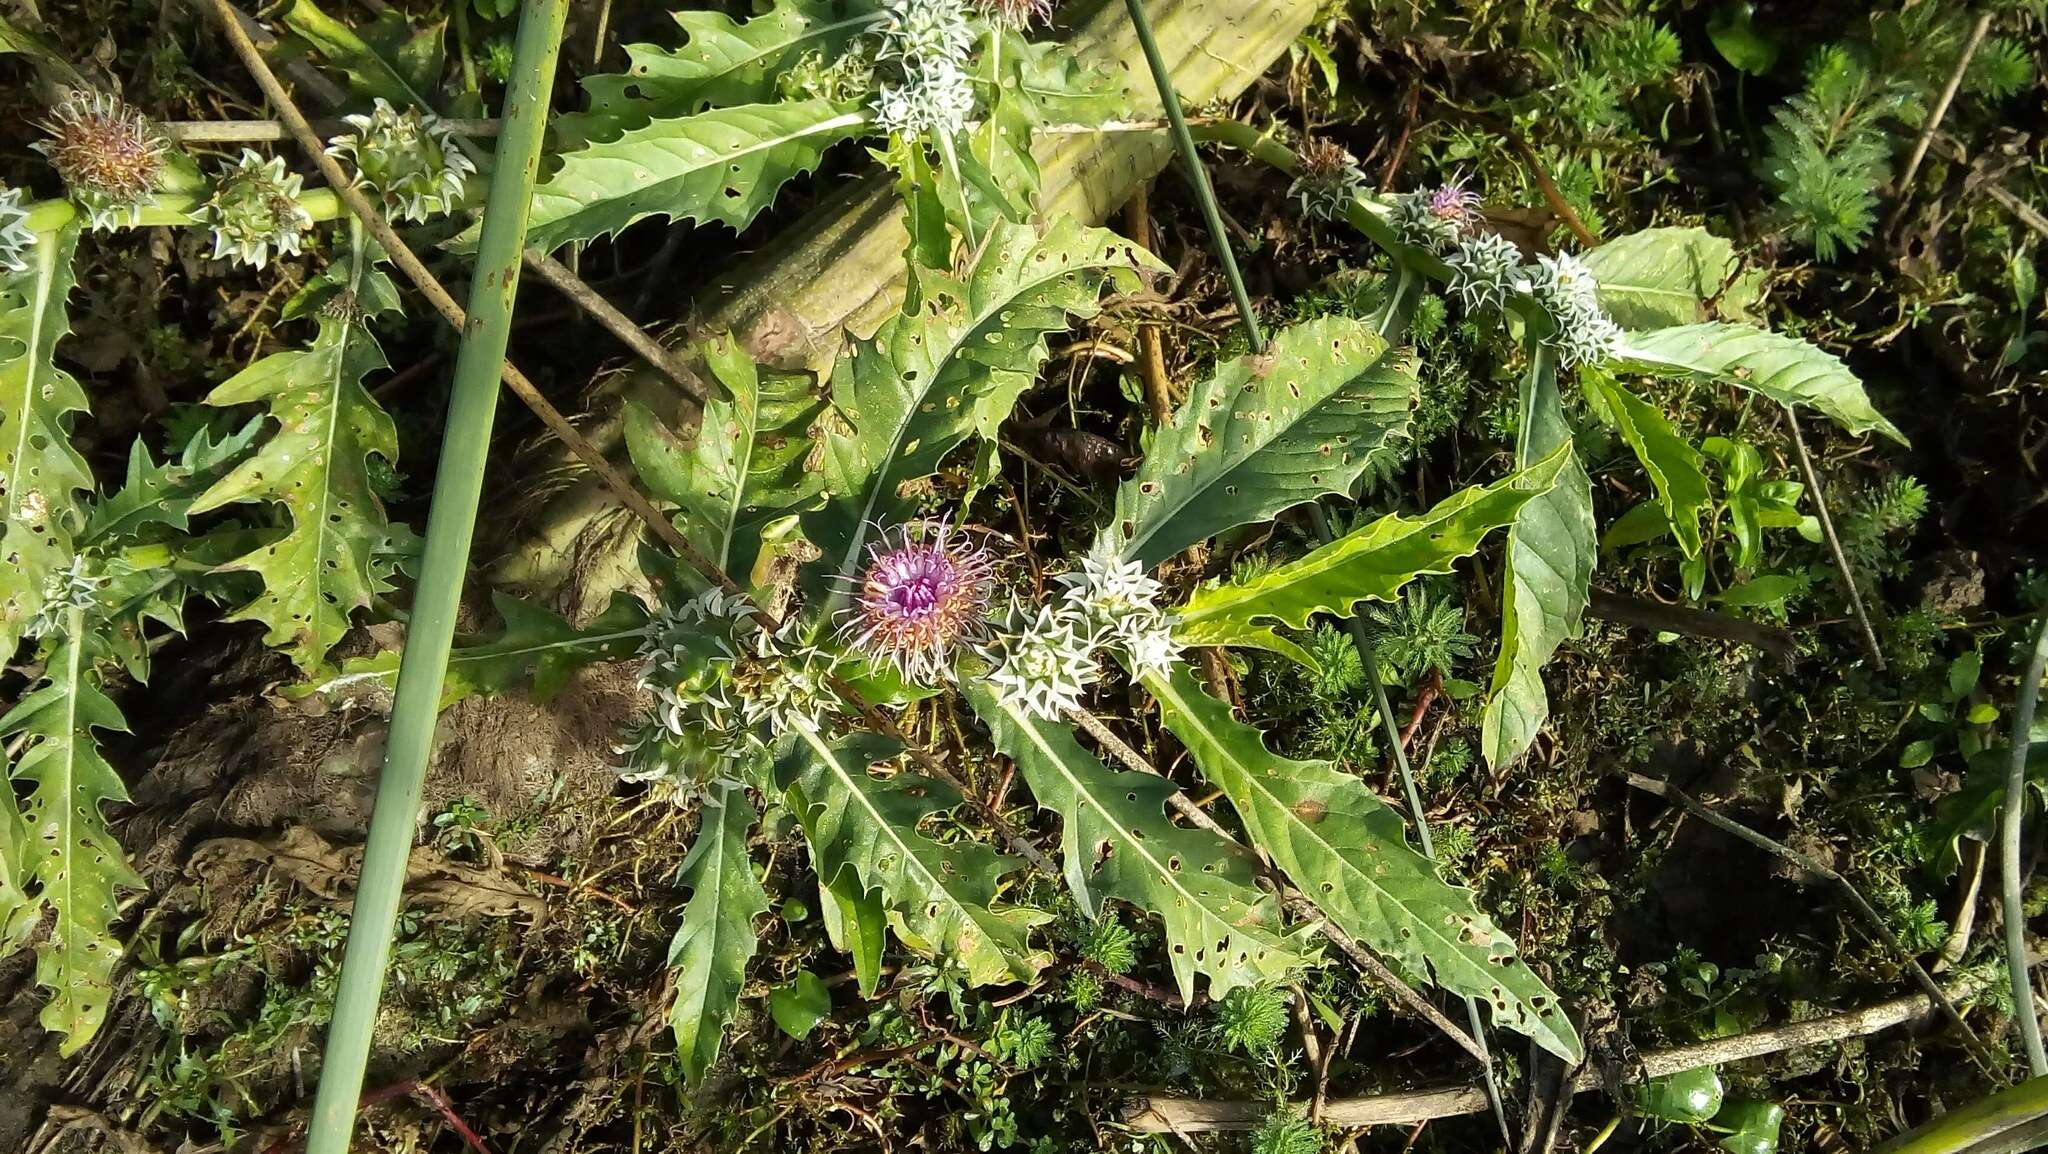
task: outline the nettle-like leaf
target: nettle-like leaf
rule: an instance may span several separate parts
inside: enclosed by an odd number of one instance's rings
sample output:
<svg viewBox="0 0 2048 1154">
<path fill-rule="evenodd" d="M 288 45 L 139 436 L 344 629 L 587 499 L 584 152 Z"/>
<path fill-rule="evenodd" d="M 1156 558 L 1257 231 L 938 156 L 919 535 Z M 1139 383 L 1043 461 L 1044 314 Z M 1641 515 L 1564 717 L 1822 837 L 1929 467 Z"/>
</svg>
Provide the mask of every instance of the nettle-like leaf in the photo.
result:
<svg viewBox="0 0 2048 1154">
<path fill-rule="evenodd" d="M 378 554 L 394 533 L 371 483 L 368 458 L 373 453 L 395 463 L 398 443 L 393 421 L 362 386 L 362 378 L 386 363 L 371 333 L 356 322 L 324 317 L 311 347 L 277 353 L 258 361 L 208 394 L 204 402 L 215 407 L 266 401 L 278 428 L 259 450 L 200 496 L 189 509 L 193 515 L 238 502 L 265 501 L 283 504 L 292 526 L 280 538 L 230 562 L 225 570 L 256 572 L 263 580 L 264 592 L 232 614 L 230 620 L 259 620 L 267 626 L 266 643 L 287 650 L 302 670 L 311 671 L 347 631 L 350 614 L 387 588 L 388 571 Z"/>
<path fill-rule="evenodd" d="M 713 397 L 704 402 L 695 442 L 686 446 L 643 405 L 627 401 L 625 438 L 637 474 L 656 497 L 678 507 L 677 526 L 696 549 L 723 570 L 746 577 L 761 551 L 763 529 L 815 498 L 818 479 L 803 467 L 811 445 L 806 433 L 824 406 L 803 374 L 763 373 L 730 336 L 722 336 L 703 345 L 706 364 L 731 398 Z"/>
<path fill-rule="evenodd" d="M 1573 453 L 1552 487 L 1522 507 L 1509 533 L 1503 596 L 1502 643 L 1482 721 L 1482 747 L 1489 765 L 1502 766 L 1522 755 L 1548 718 L 1548 697 L 1541 679 L 1541 669 L 1564 639 L 1577 635 L 1588 600 L 1596 550 L 1590 479 Z M 1515 454 L 1521 467 L 1570 444 L 1570 430 L 1558 395 L 1554 352 L 1532 340 L 1522 400 L 1522 429 Z"/>
<path fill-rule="evenodd" d="M 31 787 L 22 819 L 26 828 L 27 877 L 35 886 L 36 898 L 56 915 L 48 937 L 38 948 L 37 981 L 53 995 L 39 1018 L 45 1028 L 65 1035 L 59 1051 L 67 1056 L 77 1051 L 100 1029 L 111 997 L 112 974 L 123 948 L 112 932 L 119 890 L 142 886 L 107 824 L 101 806 L 128 800 L 121 778 L 99 752 L 94 730 L 127 731 L 127 724 L 114 703 L 102 692 L 84 608 L 68 610 L 44 670 L 44 681 L 0 720 L 0 737 L 27 739 L 11 770 L 12 778 Z"/>
<path fill-rule="evenodd" d="M 1356 778 L 1323 761 L 1296 761 L 1270 752 L 1260 731 L 1233 718 L 1230 706 L 1206 693 L 1184 665 L 1167 677 L 1147 675 L 1143 682 L 1160 702 L 1164 724 L 1185 745 L 1206 779 L 1225 793 L 1252 840 L 1339 929 L 1417 975 L 1429 974 L 1446 990 L 1487 1003 L 1495 1024 L 1519 1031 L 1571 1064 L 1581 1060 L 1581 1044 L 1553 994 L 1516 954 L 1512 940 L 1477 909 L 1471 890 L 1443 881 L 1432 862 L 1406 845 L 1404 821 Z"/>
<path fill-rule="evenodd" d="M 722 223 L 742 231 L 768 206 L 784 183 L 817 167 L 828 147 L 859 134 L 869 121 L 866 111 L 817 98 L 720 108 L 693 115 L 659 119 L 562 155 L 559 169 L 535 186 L 527 240 L 544 253 L 566 244 L 609 236 L 646 217 Z M 461 251 L 472 250 L 479 232 L 473 225 L 450 245 Z"/>
<path fill-rule="evenodd" d="M 995 907 L 1000 880 L 1022 864 L 970 839 L 943 844 L 917 832 L 921 821 L 954 807 L 961 799 L 944 783 L 904 771 L 882 779 L 869 772 L 870 767 L 902 755 L 899 744 L 869 732 L 834 739 L 801 725 L 776 759 L 775 781 L 788 795 L 812 849 L 814 870 L 821 879 L 836 879 L 841 870 L 851 870 L 865 891 L 879 891 L 900 939 L 915 952 L 955 960 L 975 985 L 1031 979 L 1050 959 L 1027 944 L 1028 931 L 1048 916 L 1022 907 Z"/>
<path fill-rule="evenodd" d="M 1358 320 L 1330 315 L 1276 333 L 1265 353 L 1247 354 L 1222 365 L 1192 391 L 1171 424 L 1156 431 L 1139 470 L 1117 490 L 1114 522 L 1104 530 L 1127 557 L 1152 566 L 1211 536 L 1237 526 L 1271 518 L 1287 508 L 1327 494 L 1348 494 L 1375 454 L 1406 429 L 1417 393 L 1413 353 L 1392 350 Z"/>
<path fill-rule="evenodd" d="M 1711 303 L 1730 286 L 1739 265 L 1731 243 L 1700 228 L 1651 228 L 1614 239 L 1584 254 L 1583 262 L 1598 281 L 1598 299 L 1603 309 L 1618 324 L 1627 329 L 1652 329 L 1693 324 L 1712 319 Z"/>
<path fill-rule="evenodd" d="M 1066 330 L 1072 318 L 1094 316 L 1105 285 L 1128 292 L 1140 267 L 1164 268 L 1157 260 L 1115 234 L 1061 217 L 1041 237 L 1028 225 L 999 223 L 964 280 L 921 269 L 922 307 L 916 314 L 894 316 L 834 368 L 832 399 L 852 430 L 826 429 L 821 482 L 829 500 L 801 517 L 805 534 L 824 556 L 807 574 L 811 602 L 826 620 L 844 602 L 846 586 L 858 568 L 875 525 L 903 520 L 911 510 L 901 486 L 934 473 L 945 456 L 975 431 L 991 438 L 1046 356 L 1046 335 Z"/>
<path fill-rule="evenodd" d="M 1702 544 L 1701 518 L 1711 509 L 1711 497 L 1700 451 L 1677 434 L 1663 412 L 1602 374 L 1588 373 L 1581 378 L 1588 395 L 1598 399 L 1650 477 L 1668 525 L 1686 558 L 1698 557 Z"/>
<path fill-rule="evenodd" d="M 92 508 L 82 540 L 94 542 L 134 537 L 155 524 L 180 532 L 187 528 L 191 506 L 236 458 L 253 446 L 265 428 L 263 419 L 255 416 L 236 429 L 218 432 L 210 427 L 199 428 L 178 455 L 158 464 L 141 438 L 132 444 L 122 486 L 99 500 Z"/>
<path fill-rule="evenodd" d="M 1756 392 L 1786 405 L 1811 407 L 1831 418 L 1853 434 L 1876 431 L 1904 446 L 1909 443 L 1901 431 L 1872 407 L 1860 380 L 1839 358 L 1800 339 L 1742 324 L 1710 322 L 1644 332 L 1629 332 L 1611 360 L 1610 368 L 1666 377 L 1710 380 Z"/>
<path fill-rule="evenodd" d="M 494 635 L 464 639 L 453 648 L 447 661 L 440 709 L 470 696 L 501 694 L 530 683 L 529 697 L 543 702 L 559 691 L 575 671 L 598 662 L 627 660 L 637 652 L 647 618 L 646 606 L 627 594 L 615 594 L 606 611 L 580 628 L 551 611 L 494 590 L 491 601 L 503 624 Z M 368 696 L 388 701 L 395 688 L 403 651 L 396 649 L 346 661 L 338 672 L 286 690 L 291 698 L 320 694 L 337 700 Z"/>
<path fill-rule="evenodd" d="M 76 414 L 87 411 L 87 396 L 74 378 L 55 365 L 55 347 L 69 329 L 65 300 L 74 283 L 72 266 L 80 224 L 75 220 L 41 235 L 27 253 L 28 267 L 19 273 L 0 274 L 0 499 L 5 499 L 5 526 L 0 528 L 0 664 L 12 659 L 31 621 L 43 604 L 48 580 L 67 565 L 87 516 L 82 497 L 94 485 L 88 466 L 70 442 L 69 427 Z"/>
<path fill-rule="evenodd" d="M 736 1010 L 748 963 L 759 945 L 753 921 L 770 909 L 769 903 L 748 853 L 747 839 L 758 815 L 743 786 L 724 784 L 714 786 L 701 808 L 698 833 L 681 867 L 679 879 L 692 893 L 669 949 L 668 965 L 676 971 L 676 993 L 668 1012 L 686 1082 L 695 1087 L 718 1056 L 723 1032 Z"/>
<path fill-rule="evenodd" d="M 1240 848 L 1204 830 L 1179 828 L 1167 818 L 1163 806 L 1176 787 L 1163 777 L 1131 771 L 1112 771 L 1081 746 L 1069 726 L 1030 717 L 1002 705 L 973 678 L 962 678 L 962 691 L 976 714 L 991 731 L 996 749 L 1013 759 L 1039 805 L 1061 817 L 1064 876 L 1077 901 L 1092 916 L 1099 916 L 1102 898 L 1116 898 L 1162 918 L 1170 964 L 1183 999 L 1192 1001 L 1197 973 L 1208 979 L 1211 998 L 1282 976 L 1302 964 L 1299 942 L 1283 932 L 1276 901 L 1256 884 L 1256 863 Z"/>
</svg>

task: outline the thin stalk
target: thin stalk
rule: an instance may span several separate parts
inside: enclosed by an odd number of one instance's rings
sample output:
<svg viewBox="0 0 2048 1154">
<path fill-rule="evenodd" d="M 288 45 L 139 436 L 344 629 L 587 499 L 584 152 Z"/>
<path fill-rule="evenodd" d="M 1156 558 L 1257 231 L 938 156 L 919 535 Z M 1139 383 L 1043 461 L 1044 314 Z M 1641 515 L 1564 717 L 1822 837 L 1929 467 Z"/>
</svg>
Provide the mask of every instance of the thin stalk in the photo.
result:
<svg viewBox="0 0 2048 1154">
<path fill-rule="evenodd" d="M 2048 614 L 2044 614 L 2036 631 L 2034 647 L 2020 686 L 2014 723 L 2010 765 L 2005 791 L 2005 808 L 2000 833 L 2001 869 L 2001 897 L 2012 1001 L 2033 1077 L 2048 1075 L 2048 1059 L 2035 1011 L 2026 945 L 2025 916 L 2022 904 L 2021 835 L 2024 816 L 2027 772 L 2034 723 L 2043 676 L 2048 668 Z"/>
<path fill-rule="evenodd" d="M 1805 441 L 1796 410 L 1786 404 L 1784 412 L 1807 490 L 1811 494 L 1820 526 L 1848 595 L 1853 615 L 1860 628 L 1861 638 L 1876 668 L 1882 672 L 1886 667 L 1883 651 L 1873 627 L 1852 568 L 1841 545 L 1816 467 Z"/>
<path fill-rule="evenodd" d="M 569 0 L 525 0 L 522 10 L 483 227 L 427 527 L 423 562 L 401 661 L 385 755 L 365 850 L 308 1139 L 307 1154 L 347 1154 L 401 898 L 475 524 L 514 307 L 531 200 Z"/>
<path fill-rule="evenodd" d="M 1133 27 L 1152 73 L 1171 132 L 1203 212 L 1213 244 L 1253 350 L 1262 352 L 1266 344 L 1223 224 L 1221 212 L 1172 83 L 1170 71 L 1159 48 L 1141 0 L 1126 0 Z"/>
</svg>

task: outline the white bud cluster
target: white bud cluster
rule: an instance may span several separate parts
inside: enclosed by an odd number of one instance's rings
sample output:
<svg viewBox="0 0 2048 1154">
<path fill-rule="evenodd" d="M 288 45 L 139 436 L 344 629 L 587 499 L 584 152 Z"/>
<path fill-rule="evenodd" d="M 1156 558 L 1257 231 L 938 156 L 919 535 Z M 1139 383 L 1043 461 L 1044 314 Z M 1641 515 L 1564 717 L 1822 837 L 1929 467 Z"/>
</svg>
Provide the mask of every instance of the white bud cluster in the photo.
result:
<svg viewBox="0 0 2048 1154">
<path fill-rule="evenodd" d="M 969 76 L 968 56 L 976 36 L 962 0 L 889 0 L 880 30 L 879 61 L 894 67 L 901 78 L 880 83 L 873 107 L 877 127 L 892 135 L 915 136 L 933 133 L 949 137 L 964 128 L 974 109 L 974 92 Z"/>
<path fill-rule="evenodd" d="M 1596 277 L 1578 258 L 1565 253 L 1556 257 L 1540 256 L 1529 286 L 1530 293 L 1545 310 L 1551 322 L 1550 330 L 1541 340 L 1556 351 L 1560 369 L 1569 370 L 1582 365 L 1596 365 L 1606 360 L 1620 343 L 1621 330 L 1603 311 L 1598 301 Z"/>
<path fill-rule="evenodd" d="M 227 258 L 260 269 L 266 266 L 272 247 L 280 254 L 299 254 L 304 236 L 313 226 L 312 216 L 298 200 L 303 185 L 299 174 L 287 174 L 283 157 L 266 158 L 246 147 L 238 161 L 219 178 L 209 199 L 194 215 L 211 229 L 214 240 L 213 258 Z"/>
<path fill-rule="evenodd" d="M 1478 233 L 1462 239 L 1444 259 L 1450 270 L 1448 291 L 1459 298 L 1468 313 L 1504 306 L 1510 295 L 1525 286 L 1519 249 L 1506 238 L 1494 233 Z"/>
<path fill-rule="evenodd" d="M 27 254 L 37 241 L 37 236 L 27 225 L 29 213 L 23 206 L 23 191 L 15 188 L 0 188 L 0 269 L 9 272 L 23 272 L 29 267 Z"/>
<path fill-rule="evenodd" d="M 999 703 L 1032 717 L 1051 720 L 1081 705 L 1081 693 L 1098 679 L 1099 671 L 1088 623 L 1069 607 L 1040 606 L 1035 612 L 1013 605 L 1005 621 L 983 653 L 993 666 L 986 679 Z"/>
<path fill-rule="evenodd" d="M 1156 603 L 1163 590 L 1159 582 L 1147 575 L 1144 565 L 1134 560 L 1124 561 L 1107 554 L 1093 553 L 1083 559 L 1080 568 L 1058 578 L 1066 586 L 1065 603 L 1089 628 L 1091 643 L 1121 650 L 1134 677 L 1169 673 L 1181 649 L 1173 639 L 1171 619 Z"/>
</svg>

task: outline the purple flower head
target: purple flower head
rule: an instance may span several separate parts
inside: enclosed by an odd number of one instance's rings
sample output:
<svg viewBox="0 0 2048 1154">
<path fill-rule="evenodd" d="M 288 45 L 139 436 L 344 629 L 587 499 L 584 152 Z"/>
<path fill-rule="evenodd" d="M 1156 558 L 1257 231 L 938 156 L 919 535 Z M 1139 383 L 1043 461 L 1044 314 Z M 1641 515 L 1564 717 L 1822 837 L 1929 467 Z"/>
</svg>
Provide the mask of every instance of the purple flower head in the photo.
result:
<svg viewBox="0 0 2048 1154">
<path fill-rule="evenodd" d="M 881 533 L 869 547 L 867 563 L 854 588 L 854 604 L 840 630 L 845 642 L 877 664 L 891 665 L 911 682 L 930 684 L 946 676 L 955 644 L 980 640 L 985 630 L 985 614 L 993 576 L 993 563 L 986 553 L 956 536 L 948 523 L 943 521 L 901 525 Z"/>
<path fill-rule="evenodd" d="M 1464 186 L 1464 179 L 1461 174 L 1440 186 L 1430 194 L 1427 204 L 1428 212 L 1435 217 L 1461 227 L 1470 224 L 1478 215 L 1483 202 L 1480 196 Z"/>
</svg>

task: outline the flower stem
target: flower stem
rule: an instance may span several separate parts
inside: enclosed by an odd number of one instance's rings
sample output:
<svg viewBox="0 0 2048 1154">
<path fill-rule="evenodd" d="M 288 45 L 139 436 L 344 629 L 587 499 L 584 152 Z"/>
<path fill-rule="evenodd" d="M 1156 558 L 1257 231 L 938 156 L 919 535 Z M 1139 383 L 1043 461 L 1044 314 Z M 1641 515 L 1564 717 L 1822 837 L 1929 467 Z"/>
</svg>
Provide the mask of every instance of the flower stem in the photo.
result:
<svg viewBox="0 0 2048 1154">
<path fill-rule="evenodd" d="M 2043 615 L 2037 627 L 2034 646 L 2019 689 L 2005 795 L 2005 809 L 2000 834 L 2001 866 L 2001 893 L 2012 1002 L 2033 1077 L 2048 1075 L 2048 1059 L 2035 1011 L 2026 940 L 2026 917 L 2022 903 L 2021 832 L 2025 812 L 2028 764 L 2034 744 L 2033 729 L 2043 676 L 2048 668 L 2048 613 Z"/>
</svg>

